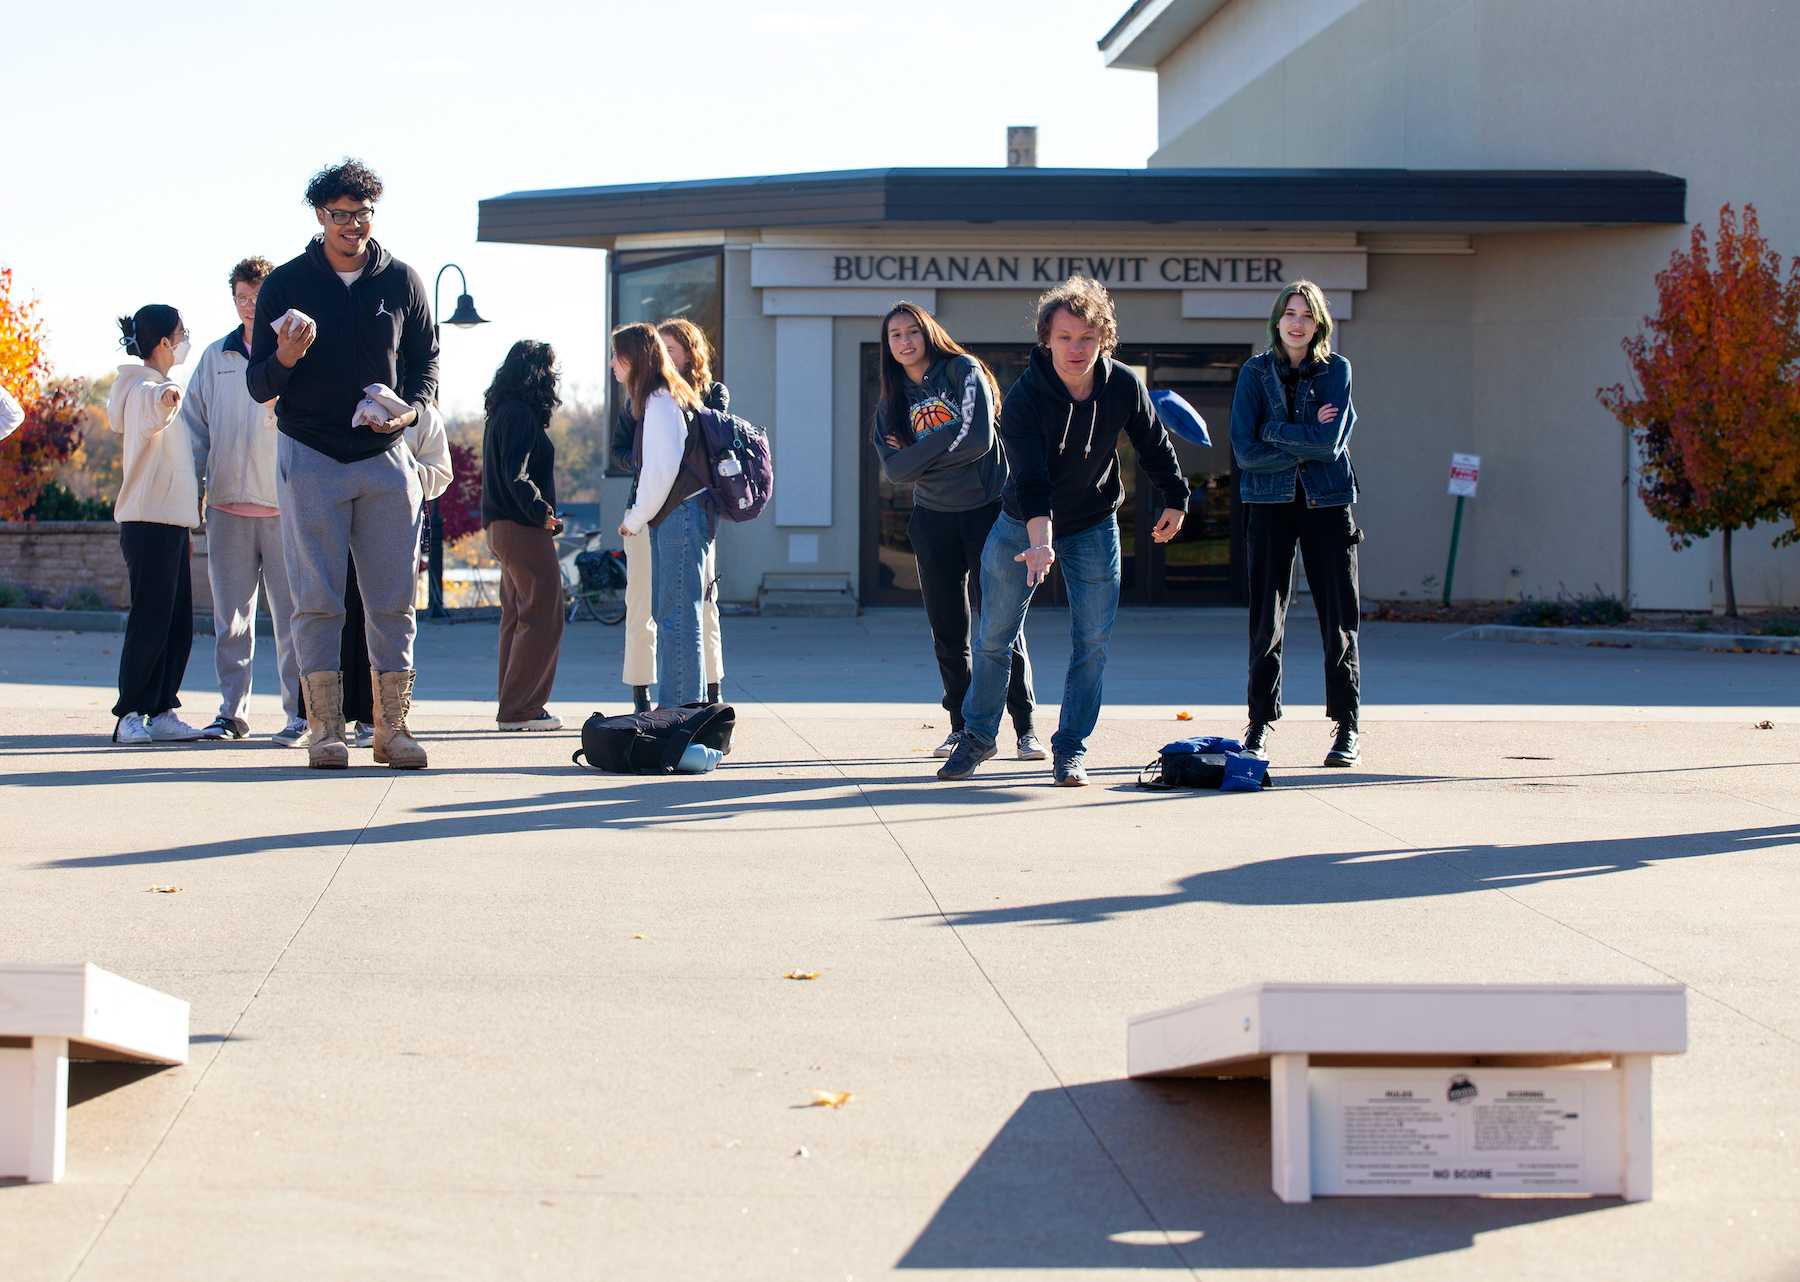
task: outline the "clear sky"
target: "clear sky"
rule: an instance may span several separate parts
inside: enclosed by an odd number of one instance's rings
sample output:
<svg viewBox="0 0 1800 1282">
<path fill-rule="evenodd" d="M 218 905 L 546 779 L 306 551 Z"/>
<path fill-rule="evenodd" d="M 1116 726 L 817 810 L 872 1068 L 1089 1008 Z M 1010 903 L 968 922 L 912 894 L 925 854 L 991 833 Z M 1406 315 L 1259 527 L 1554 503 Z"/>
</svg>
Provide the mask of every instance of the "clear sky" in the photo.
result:
<svg viewBox="0 0 1800 1282">
<path fill-rule="evenodd" d="M 472 409 L 509 343 L 524 336 L 553 342 L 574 396 L 596 400 L 604 374 L 604 254 L 591 250 L 477 244 L 477 200 L 523 189 L 889 166 L 1003 164 L 1006 125 L 1038 124 L 1040 165 L 1140 166 L 1155 146 L 1155 77 L 1104 68 L 1095 42 L 1127 6 L 1126 0 L 912 0 L 891 4 L 789 0 L 764 7 L 723 0 L 676 3 L 436 3 L 168 6 L 52 0 L 8 13 L 0 78 L 12 127 L 0 177 L 0 264 L 15 268 L 15 290 L 40 299 L 58 374 L 98 375 L 120 363 L 114 317 L 149 302 L 172 303 L 208 342 L 234 325 L 225 276 L 237 258 L 258 252 L 279 263 L 299 252 L 316 225 L 300 197 L 310 173 L 348 153 L 366 159 L 386 181 L 375 236 L 430 283 L 444 262 L 459 262 L 488 327 L 443 331 L 443 403 L 453 411 Z M 456 294 L 454 271 L 443 280 L 446 315 Z"/>
</svg>

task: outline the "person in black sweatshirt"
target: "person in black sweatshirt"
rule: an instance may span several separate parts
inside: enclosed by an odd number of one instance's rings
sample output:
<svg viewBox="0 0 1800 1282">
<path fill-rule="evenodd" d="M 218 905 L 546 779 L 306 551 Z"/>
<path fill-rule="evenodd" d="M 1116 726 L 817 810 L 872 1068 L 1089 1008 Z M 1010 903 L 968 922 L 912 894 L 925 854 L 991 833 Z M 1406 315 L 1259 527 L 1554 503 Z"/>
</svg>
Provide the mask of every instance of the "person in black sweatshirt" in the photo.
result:
<svg viewBox="0 0 1800 1282">
<path fill-rule="evenodd" d="M 359 161 L 349 160 L 315 174 L 305 194 L 321 230 L 300 255 L 272 271 L 258 295 L 247 384 L 255 400 L 276 399 L 278 487 L 283 550 L 294 606 L 293 637 L 306 695 L 309 766 L 340 769 L 349 764 L 343 717 L 343 683 L 372 679 L 376 689 L 374 761 L 398 768 L 423 768 L 427 755 L 406 727 L 413 686 L 414 596 L 424 490 L 402 434 L 437 398 L 438 344 L 426 290 L 417 272 L 392 257 L 371 235 L 376 203 L 384 191 L 379 178 Z M 345 673 L 339 669 L 346 568 L 353 553 L 366 614 L 372 673 Z M 366 390 L 379 383 L 407 406 L 402 410 L 363 411 Z"/>
<path fill-rule="evenodd" d="M 963 735 L 963 703 L 971 683 L 971 625 L 981 608 L 981 555 L 1000 509 L 1007 468 L 994 423 L 998 387 L 985 363 L 965 350 L 928 311 L 902 300 L 886 313 L 881 326 L 880 393 L 871 436 L 886 480 L 912 484 L 912 514 L 907 527 L 944 692 L 942 704 L 952 718 L 949 733 L 932 755 L 947 759 Z M 1029 656 L 1022 631 L 1013 643 L 1007 697 L 1021 760 L 1044 760 L 1049 754 L 1034 728 L 1035 705 Z"/>
<path fill-rule="evenodd" d="M 555 513 L 555 447 L 546 430 L 559 401 L 554 350 L 546 343 L 522 339 L 513 345 L 485 394 L 486 422 L 483 438 L 481 520 L 491 548 L 501 565 L 501 618 L 498 648 L 498 728 L 503 731 L 553 731 L 562 727 L 546 706 L 555 678 L 564 624 L 561 572 L 553 537 L 561 524 Z"/>
<path fill-rule="evenodd" d="M 1116 615 L 1122 571 L 1116 511 L 1124 496 L 1116 441 L 1126 432 L 1161 497 L 1161 512 L 1151 535 L 1160 544 L 1174 539 L 1182 525 L 1191 492 L 1144 384 L 1132 370 L 1110 358 L 1118 340 L 1112 298 L 1100 283 L 1077 275 L 1039 298 L 1036 340 L 1027 369 L 1004 398 L 999 428 L 1011 471 L 1002 495 L 1002 510 L 982 552 L 982 608 L 974 647 L 973 680 L 964 705 L 964 735 L 937 777 L 964 780 L 995 753 L 995 738 L 1006 697 L 1012 644 L 1022 629 L 1033 590 L 1060 561 L 1069 598 L 1072 650 L 1057 730 L 1052 739 L 1054 783 L 1063 786 L 1085 786 L 1087 741 L 1098 721 L 1107 646 Z"/>
</svg>

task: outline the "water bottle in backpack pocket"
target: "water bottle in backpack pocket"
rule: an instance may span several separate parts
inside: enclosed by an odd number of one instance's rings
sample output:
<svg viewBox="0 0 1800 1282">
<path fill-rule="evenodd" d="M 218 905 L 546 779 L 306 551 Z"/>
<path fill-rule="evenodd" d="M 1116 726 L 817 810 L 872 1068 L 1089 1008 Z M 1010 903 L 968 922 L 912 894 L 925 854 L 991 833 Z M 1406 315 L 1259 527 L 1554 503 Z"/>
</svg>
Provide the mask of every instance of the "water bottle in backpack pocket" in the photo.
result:
<svg viewBox="0 0 1800 1282">
<path fill-rule="evenodd" d="M 691 412 L 691 420 L 705 448 L 710 482 L 709 493 L 714 509 L 725 519 L 738 522 L 751 521 L 763 511 L 773 494 L 772 454 L 766 432 L 741 417 L 703 407 Z"/>
</svg>

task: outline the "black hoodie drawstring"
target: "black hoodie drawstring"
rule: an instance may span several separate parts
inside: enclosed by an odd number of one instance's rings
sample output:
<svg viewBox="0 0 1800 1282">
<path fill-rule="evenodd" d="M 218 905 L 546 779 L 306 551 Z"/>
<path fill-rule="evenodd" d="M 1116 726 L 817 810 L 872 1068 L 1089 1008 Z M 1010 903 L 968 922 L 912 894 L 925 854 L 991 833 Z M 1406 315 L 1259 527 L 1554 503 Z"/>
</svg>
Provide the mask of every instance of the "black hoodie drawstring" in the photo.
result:
<svg viewBox="0 0 1800 1282">
<path fill-rule="evenodd" d="M 1062 453 L 1066 448 L 1067 439 L 1070 425 L 1072 421 L 1073 405 L 1072 400 L 1069 404 L 1065 419 L 1065 427 L 1058 446 L 1058 453 Z"/>
<path fill-rule="evenodd" d="M 1098 395 L 1093 400 L 1093 406 L 1087 443 L 1084 449 L 1084 460 L 1090 455 L 1097 425 Z"/>
</svg>

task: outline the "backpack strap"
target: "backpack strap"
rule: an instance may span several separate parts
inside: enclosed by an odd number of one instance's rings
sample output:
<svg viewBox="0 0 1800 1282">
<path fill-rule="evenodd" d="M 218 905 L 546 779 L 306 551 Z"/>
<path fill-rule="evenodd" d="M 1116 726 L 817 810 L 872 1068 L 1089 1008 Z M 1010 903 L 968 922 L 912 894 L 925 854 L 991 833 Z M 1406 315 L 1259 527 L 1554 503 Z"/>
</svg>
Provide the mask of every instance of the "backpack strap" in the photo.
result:
<svg viewBox="0 0 1800 1282">
<path fill-rule="evenodd" d="M 1137 782 L 1139 787 L 1158 790 L 1173 790 L 1174 786 L 1166 781 L 1163 774 L 1161 754 L 1144 766 L 1139 772 Z"/>
</svg>

